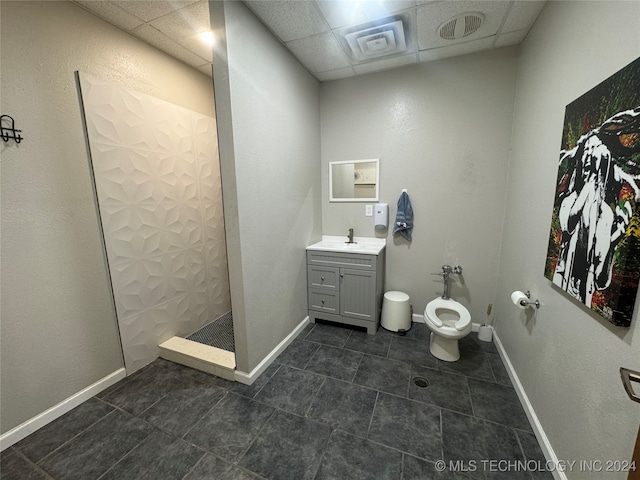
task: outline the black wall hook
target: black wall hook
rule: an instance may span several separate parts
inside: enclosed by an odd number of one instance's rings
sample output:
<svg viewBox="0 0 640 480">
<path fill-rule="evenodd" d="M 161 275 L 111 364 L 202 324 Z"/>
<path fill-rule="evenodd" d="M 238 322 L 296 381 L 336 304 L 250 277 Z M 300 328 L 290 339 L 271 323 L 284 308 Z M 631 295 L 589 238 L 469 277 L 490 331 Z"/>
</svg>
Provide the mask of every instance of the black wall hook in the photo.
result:
<svg viewBox="0 0 640 480">
<path fill-rule="evenodd" d="M 3 141 L 7 142 L 11 139 L 15 140 L 16 144 L 19 144 L 23 138 L 20 134 L 21 130 L 16 129 L 14 120 L 11 116 L 7 115 L 2 115 L 0 118 L 0 134 L 3 140 Z"/>
</svg>

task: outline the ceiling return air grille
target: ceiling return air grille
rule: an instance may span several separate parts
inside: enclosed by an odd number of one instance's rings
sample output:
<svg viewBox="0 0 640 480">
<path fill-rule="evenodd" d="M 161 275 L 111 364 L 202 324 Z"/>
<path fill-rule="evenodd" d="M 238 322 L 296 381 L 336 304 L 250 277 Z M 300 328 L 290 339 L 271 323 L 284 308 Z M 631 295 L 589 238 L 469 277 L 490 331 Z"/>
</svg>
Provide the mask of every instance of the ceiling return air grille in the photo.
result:
<svg viewBox="0 0 640 480">
<path fill-rule="evenodd" d="M 451 18 L 443 23 L 438 27 L 438 33 L 440 37 L 446 40 L 458 40 L 469 36 L 478 31 L 482 24 L 484 17 L 481 13 L 463 13 Z"/>
<path fill-rule="evenodd" d="M 405 36 L 405 31 L 402 19 L 396 19 L 392 17 L 373 26 L 371 24 L 361 25 L 359 29 L 345 33 L 344 38 L 347 44 L 351 54 L 355 60 L 360 61 L 367 60 L 403 52 L 407 50 L 407 42 Z"/>
</svg>

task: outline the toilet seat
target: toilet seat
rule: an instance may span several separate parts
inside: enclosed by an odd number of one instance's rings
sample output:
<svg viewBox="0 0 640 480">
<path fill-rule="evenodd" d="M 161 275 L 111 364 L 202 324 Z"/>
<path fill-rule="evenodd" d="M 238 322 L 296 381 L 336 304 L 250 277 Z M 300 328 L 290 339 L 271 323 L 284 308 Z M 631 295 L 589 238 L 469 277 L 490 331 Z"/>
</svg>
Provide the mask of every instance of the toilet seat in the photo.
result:
<svg viewBox="0 0 640 480">
<path fill-rule="evenodd" d="M 471 316 L 468 310 L 460 303 L 450 299 L 437 298 L 428 303 L 425 309 L 424 318 L 432 326 L 434 330 L 440 330 L 444 332 L 454 330 L 459 332 L 463 331 L 469 327 L 471 323 Z M 455 314 L 459 317 L 458 319 L 442 318 L 443 316 L 447 316 L 446 312 L 438 312 L 441 311 L 449 311 L 451 315 Z"/>
<path fill-rule="evenodd" d="M 470 333 L 472 329 L 471 316 L 469 312 L 462 304 L 450 299 L 437 298 L 428 303 L 425 309 L 424 318 L 428 328 L 431 330 L 430 343 L 429 349 L 432 355 L 440 360 L 451 362 L 459 360 L 460 356 L 458 341 Z"/>
</svg>

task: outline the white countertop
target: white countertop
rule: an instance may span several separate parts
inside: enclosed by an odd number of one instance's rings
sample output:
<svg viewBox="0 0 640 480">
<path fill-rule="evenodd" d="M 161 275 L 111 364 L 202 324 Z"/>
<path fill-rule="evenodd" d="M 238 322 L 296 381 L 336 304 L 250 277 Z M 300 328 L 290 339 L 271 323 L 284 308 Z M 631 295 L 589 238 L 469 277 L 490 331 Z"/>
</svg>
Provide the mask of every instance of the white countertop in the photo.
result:
<svg viewBox="0 0 640 480">
<path fill-rule="evenodd" d="M 347 236 L 327 236 L 323 235 L 322 240 L 307 247 L 307 250 L 318 251 L 328 251 L 346 253 L 357 253 L 374 255 L 378 255 L 386 246 L 386 239 L 366 237 L 354 237 L 354 243 L 351 244 L 347 243 Z"/>
</svg>

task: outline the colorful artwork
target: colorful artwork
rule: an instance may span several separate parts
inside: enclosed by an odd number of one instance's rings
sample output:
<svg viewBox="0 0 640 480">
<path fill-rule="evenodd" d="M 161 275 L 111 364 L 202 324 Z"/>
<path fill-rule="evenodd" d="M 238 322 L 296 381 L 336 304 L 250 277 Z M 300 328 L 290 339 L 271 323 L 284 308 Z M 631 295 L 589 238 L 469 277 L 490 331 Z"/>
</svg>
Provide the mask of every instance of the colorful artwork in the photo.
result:
<svg viewBox="0 0 640 480">
<path fill-rule="evenodd" d="M 629 327 L 631 322 L 640 276 L 640 57 L 566 107 L 555 198 L 545 272 L 545 276 L 557 286 L 615 325 Z"/>
</svg>

